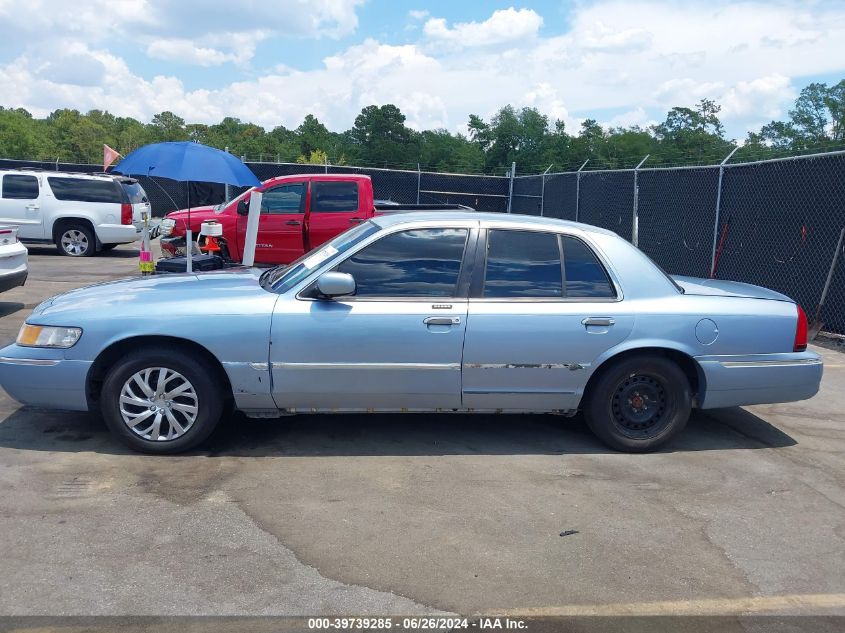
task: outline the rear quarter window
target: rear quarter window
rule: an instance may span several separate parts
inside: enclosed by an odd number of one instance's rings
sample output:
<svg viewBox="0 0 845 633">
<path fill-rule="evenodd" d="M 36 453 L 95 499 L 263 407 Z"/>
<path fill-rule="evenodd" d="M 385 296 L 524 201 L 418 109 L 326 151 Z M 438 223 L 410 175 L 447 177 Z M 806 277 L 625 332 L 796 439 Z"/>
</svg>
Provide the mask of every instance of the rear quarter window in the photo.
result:
<svg viewBox="0 0 845 633">
<path fill-rule="evenodd" d="M 103 203 L 123 203 L 122 191 L 119 184 L 113 180 L 85 179 L 53 176 L 47 178 L 50 187 L 57 200 Z"/>
<path fill-rule="evenodd" d="M 616 298 L 616 292 L 603 266 L 589 246 L 579 239 L 567 236 L 562 236 L 561 243 L 563 248 L 565 276 L 565 293 L 567 297 L 574 297 L 591 298 L 595 297 L 608 298 Z"/>
</svg>

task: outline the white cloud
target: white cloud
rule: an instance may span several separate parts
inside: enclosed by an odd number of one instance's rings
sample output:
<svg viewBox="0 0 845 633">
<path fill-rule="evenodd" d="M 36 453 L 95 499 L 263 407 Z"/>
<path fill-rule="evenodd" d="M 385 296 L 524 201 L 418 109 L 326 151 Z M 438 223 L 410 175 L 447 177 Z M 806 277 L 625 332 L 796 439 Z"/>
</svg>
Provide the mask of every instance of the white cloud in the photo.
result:
<svg viewBox="0 0 845 633">
<path fill-rule="evenodd" d="M 115 39 L 140 43 L 157 59 L 172 59 L 172 53 L 184 55 L 183 62 L 201 65 L 214 65 L 228 61 L 243 62 L 251 57 L 256 42 L 250 38 L 256 33 L 288 38 L 338 38 L 352 34 L 358 26 L 357 10 L 364 0 L 290 0 L 269 7 L 259 0 L 125 0 L 87 0 L 75 3 L 58 0 L 27 0 L 26 5 L 10 0 L 0 1 L 0 52 L 37 49 L 39 43 L 59 37 L 63 39 L 72 38 L 87 44 L 97 44 Z M 246 45 L 243 53 L 234 45 Z"/>
<path fill-rule="evenodd" d="M 427 10 L 410 10 L 408 13 L 409 17 L 415 20 L 422 20 L 429 16 L 430 12 Z"/>
<path fill-rule="evenodd" d="M 458 47 L 490 46 L 505 43 L 512 43 L 535 37 L 543 23 L 543 18 L 531 9 L 511 9 L 497 10 L 485 21 L 479 22 L 456 23 L 450 28 L 444 18 L 430 18 L 424 25 L 424 34 L 436 42 L 449 43 Z"/>
<path fill-rule="evenodd" d="M 232 55 L 216 49 L 197 46 L 193 41 L 185 39 L 161 39 L 150 42 L 146 52 L 149 57 L 180 63 L 193 64 L 203 66 L 212 66 L 221 64 L 234 59 Z"/>
<path fill-rule="evenodd" d="M 228 62 L 242 64 L 251 60 L 255 52 L 255 45 L 267 36 L 266 32 L 257 31 L 253 33 L 230 33 L 208 40 L 222 43 L 225 46 L 215 47 L 202 44 L 206 39 L 195 40 L 180 38 L 158 39 L 151 41 L 146 49 L 146 54 L 150 57 L 176 63 L 203 66 L 216 66 Z"/>
<path fill-rule="evenodd" d="M 645 109 L 641 107 L 640 107 L 618 114 L 607 120 L 600 123 L 605 129 L 614 128 L 628 128 L 636 126 L 645 129 L 659 122 L 649 117 Z"/>
<path fill-rule="evenodd" d="M 574 5 L 567 32 L 541 37 L 542 18 L 530 9 L 499 10 L 478 21 L 453 24 L 425 15 L 425 31 L 418 41 L 397 46 L 370 38 L 326 57 L 320 67 L 299 72 L 296 57 L 273 59 L 264 72 L 243 72 L 241 81 L 192 91 L 176 75 L 183 68 L 162 64 L 162 75 L 146 79 L 110 50 L 99 29 L 110 23 L 116 29 L 138 28 L 133 41 L 152 54 L 201 64 L 246 63 L 254 54 L 254 42 L 268 32 L 267 42 L 278 36 L 279 20 L 260 21 L 258 1 L 241 3 L 245 13 L 234 34 L 232 20 L 213 16 L 227 4 L 211 2 L 207 13 L 196 9 L 198 0 L 184 3 L 196 13 L 195 23 L 174 22 L 177 2 L 165 6 L 152 0 L 137 23 L 126 2 L 97 5 L 93 0 L 81 8 L 98 27 L 62 12 L 72 27 L 57 32 L 52 16 L 45 32 L 27 31 L 28 42 L 0 68 L 0 105 L 26 107 L 41 117 L 56 107 L 99 108 L 145 120 L 168 108 L 190 121 L 211 123 L 230 115 L 271 128 L 280 124 L 293 128 L 310 112 L 334 129 L 347 129 L 364 105 L 396 103 L 414 128 L 441 127 L 462 131 L 470 112 L 489 118 L 501 105 L 532 106 L 576 131 L 581 120 L 599 110 L 621 112 L 603 125 L 648 125 L 673 105 L 693 106 L 700 98 L 713 98 L 723 106 L 721 117 L 737 137 L 771 119 L 784 116 L 805 76 L 845 71 L 845 6 L 833 4 L 743 2 L 673 3 L 656 0 L 608 1 Z M 355 27 L 354 11 L 343 2 L 325 0 L 290 22 L 290 32 L 298 37 L 321 37 Z M 0 52 L 4 35 L 18 28 L 7 23 L 10 3 L 0 0 Z M 98 16 L 89 6 L 109 7 L 110 15 Z M 279 14 L 286 15 L 301 5 L 288 2 Z M 186 33 L 175 32 L 176 23 L 183 24 Z M 31 0 L 34 6 L 43 8 L 43 0 Z"/>
</svg>

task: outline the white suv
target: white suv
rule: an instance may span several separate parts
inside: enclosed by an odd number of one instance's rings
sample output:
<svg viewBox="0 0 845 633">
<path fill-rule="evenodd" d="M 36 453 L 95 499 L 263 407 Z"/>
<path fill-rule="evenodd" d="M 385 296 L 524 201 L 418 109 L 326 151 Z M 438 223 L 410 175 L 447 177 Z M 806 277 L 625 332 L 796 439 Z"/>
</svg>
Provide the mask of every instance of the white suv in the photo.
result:
<svg viewBox="0 0 845 633">
<path fill-rule="evenodd" d="M 34 170 L 0 170 L 0 224 L 13 226 L 18 229 L 18 237 L 22 242 L 39 243 L 54 243 L 62 254 L 75 257 L 92 256 L 123 243 L 130 243 L 139 239 L 142 227 L 142 211 L 149 212 L 150 206 L 144 190 L 136 180 L 122 176 L 53 172 Z"/>
</svg>

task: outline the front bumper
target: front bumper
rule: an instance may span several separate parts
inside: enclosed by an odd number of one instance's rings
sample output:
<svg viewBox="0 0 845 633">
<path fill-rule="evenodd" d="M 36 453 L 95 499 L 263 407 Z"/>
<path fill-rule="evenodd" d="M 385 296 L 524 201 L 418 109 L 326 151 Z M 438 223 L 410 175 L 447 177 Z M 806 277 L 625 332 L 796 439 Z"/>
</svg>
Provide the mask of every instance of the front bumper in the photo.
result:
<svg viewBox="0 0 845 633">
<path fill-rule="evenodd" d="M 86 393 L 86 380 L 92 361 L 72 360 L 65 359 L 63 350 L 23 347 L 13 344 L 0 349 L 0 385 L 12 398 L 23 404 L 47 408 L 83 411 L 89 410 Z"/>
<path fill-rule="evenodd" d="M 818 392 L 823 372 L 822 358 L 812 351 L 790 353 L 742 355 L 700 356 L 695 358 L 703 372 L 705 383 L 700 403 L 701 409 L 798 401 L 810 398 Z"/>
</svg>

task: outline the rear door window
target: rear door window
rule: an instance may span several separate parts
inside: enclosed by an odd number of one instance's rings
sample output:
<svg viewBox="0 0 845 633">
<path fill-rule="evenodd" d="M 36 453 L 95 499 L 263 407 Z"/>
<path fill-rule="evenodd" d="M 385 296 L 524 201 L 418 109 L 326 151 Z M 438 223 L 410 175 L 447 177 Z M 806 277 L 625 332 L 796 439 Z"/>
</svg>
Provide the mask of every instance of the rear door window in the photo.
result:
<svg viewBox="0 0 845 633">
<path fill-rule="evenodd" d="M 354 182 L 312 182 L 311 212 L 356 212 L 359 207 L 359 199 L 358 184 Z"/>
<path fill-rule="evenodd" d="M 122 192 L 118 183 L 113 180 L 90 179 L 50 176 L 47 180 L 57 200 L 102 203 L 123 203 Z"/>
<path fill-rule="evenodd" d="M 552 233 L 512 230 L 490 230 L 488 234 L 486 267 L 483 294 L 483 298 L 561 298 L 563 293 L 562 269 L 557 235 Z"/>
<path fill-rule="evenodd" d="M 39 194 L 38 180 L 35 176 L 27 175 L 8 174 L 3 176 L 2 181 L 2 198 L 11 199 L 37 199 Z"/>
</svg>

